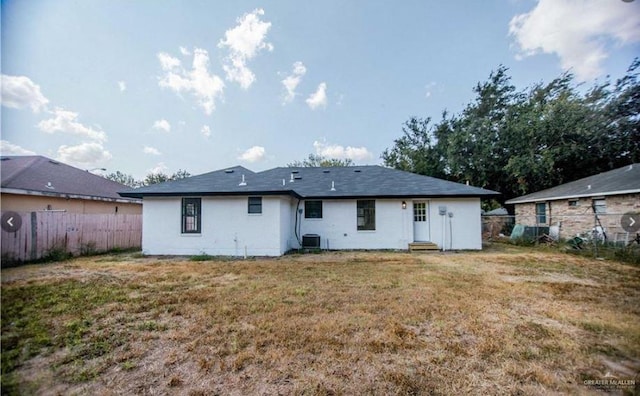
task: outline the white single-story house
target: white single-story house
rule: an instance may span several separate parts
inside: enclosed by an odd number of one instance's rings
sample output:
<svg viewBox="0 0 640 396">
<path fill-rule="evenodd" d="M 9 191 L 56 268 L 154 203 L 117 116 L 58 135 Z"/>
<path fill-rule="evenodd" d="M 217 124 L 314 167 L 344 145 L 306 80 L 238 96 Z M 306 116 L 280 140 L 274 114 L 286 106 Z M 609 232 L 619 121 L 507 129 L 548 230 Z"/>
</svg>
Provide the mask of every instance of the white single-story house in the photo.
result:
<svg viewBox="0 0 640 396">
<path fill-rule="evenodd" d="M 431 242 L 442 250 L 481 249 L 481 198 L 496 196 L 496 192 L 426 176 L 377 166 L 275 168 L 261 172 L 253 172 L 243 167 L 237 166 L 183 179 L 120 192 L 123 197 L 143 199 L 143 233 L 142 246 L 145 254 L 160 255 L 279 256 L 292 249 L 307 247 L 336 250 L 347 249 L 382 249 L 405 250 L 414 242 Z"/>
</svg>

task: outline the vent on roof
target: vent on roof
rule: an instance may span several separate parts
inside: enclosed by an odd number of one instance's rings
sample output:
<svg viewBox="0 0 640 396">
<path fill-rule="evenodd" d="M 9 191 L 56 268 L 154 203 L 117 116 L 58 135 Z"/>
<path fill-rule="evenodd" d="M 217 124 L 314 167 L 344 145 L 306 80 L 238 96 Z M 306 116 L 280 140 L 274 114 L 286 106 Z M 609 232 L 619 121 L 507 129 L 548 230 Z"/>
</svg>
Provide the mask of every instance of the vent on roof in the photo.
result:
<svg viewBox="0 0 640 396">
<path fill-rule="evenodd" d="M 301 180 L 302 178 L 303 177 L 299 175 L 295 175 L 294 178 L 296 180 Z"/>
<path fill-rule="evenodd" d="M 239 186 L 246 186 L 247 184 L 245 180 L 245 176 L 243 173 L 242 178 L 242 179 L 240 183 L 239 182 Z"/>
<path fill-rule="evenodd" d="M 327 174 L 330 173 L 330 170 L 323 170 L 323 173 Z"/>
<path fill-rule="evenodd" d="M 359 169 L 354 170 L 355 173 L 361 173 L 361 170 Z"/>
<path fill-rule="evenodd" d="M 332 182 L 330 191 L 336 191 L 335 187 L 335 183 L 333 180 Z"/>
<path fill-rule="evenodd" d="M 292 170 L 291 173 L 296 174 L 300 173 L 299 172 L 299 170 Z"/>
<path fill-rule="evenodd" d="M 59 165 L 61 163 L 51 160 L 49 160 L 50 163 L 55 165 Z"/>
<path fill-rule="evenodd" d="M 234 173 L 234 170 L 232 169 L 227 169 L 226 168 L 225 173 L 229 174 Z"/>
</svg>

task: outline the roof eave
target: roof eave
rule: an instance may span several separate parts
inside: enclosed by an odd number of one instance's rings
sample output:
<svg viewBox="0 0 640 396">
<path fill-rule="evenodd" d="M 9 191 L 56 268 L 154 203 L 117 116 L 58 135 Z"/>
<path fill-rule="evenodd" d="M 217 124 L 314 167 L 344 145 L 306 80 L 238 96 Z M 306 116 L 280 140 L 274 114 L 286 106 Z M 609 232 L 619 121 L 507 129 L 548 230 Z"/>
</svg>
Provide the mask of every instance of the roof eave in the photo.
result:
<svg viewBox="0 0 640 396">
<path fill-rule="evenodd" d="M 286 195 L 301 198 L 301 196 L 294 191 L 290 190 L 279 191 L 239 191 L 235 192 L 231 191 L 217 192 L 157 192 L 153 193 L 149 192 L 142 192 L 142 193 L 133 191 L 129 192 L 120 192 L 119 194 L 124 197 L 133 197 L 143 199 L 153 197 L 183 197 L 188 196 L 192 197 L 207 196 L 265 196 Z"/>
<path fill-rule="evenodd" d="M 524 197 L 511 199 L 504 202 L 507 204 L 513 204 L 532 203 L 546 201 L 562 200 L 567 199 L 583 198 L 604 196 L 619 195 L 632 194 L 636 193 L 640 193 L 640 189 L 634 189 L 630 190 L 624 190 L 604 192 L 600 192 L 596 191 L 585 194 L 577 194 L 557 196 L 537 197 L 528 198 Z"/>
<path fill-rule="evenodd" d="M 47 192 L 31 190 L 10 188 L 2 188 L 0 191 L 4 194 L 29 195 L 70 199 L 79 199 L 97 201 L 140 204 L 141 202 L 137 199 L 114 198 L 110 197 L 95 196 L 58 192 Z M 130 198 L 137 198 L 135 197 L 127 197 Z"/>
</svg>

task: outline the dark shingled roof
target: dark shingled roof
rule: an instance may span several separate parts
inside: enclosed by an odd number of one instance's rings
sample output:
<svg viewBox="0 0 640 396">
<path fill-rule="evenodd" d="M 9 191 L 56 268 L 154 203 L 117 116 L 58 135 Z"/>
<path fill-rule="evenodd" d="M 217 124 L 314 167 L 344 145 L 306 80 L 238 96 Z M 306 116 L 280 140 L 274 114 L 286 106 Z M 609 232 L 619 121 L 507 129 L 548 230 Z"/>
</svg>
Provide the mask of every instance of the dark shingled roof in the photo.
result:
<svg viewBox="0 0 640 396">
<path fill-rule="evenodd" d="M 516 198 L 506 201 L 507 204 L 529 203 L 539 201 L 555 200 L 564 199 L 636 193 L 640 193 L 640 164 L 636 163 L 613 170 L 588 177 L 574 181 L 551 188 Z"/>
<path fill-rule="evenodd" d="M 121 184 L 91 173 L 42 156 L 2 156 L 0 160 L 1 180 L 1 187 L 4 193 L 8 190 L 20 190 L 52 196 L 77 196 L 77 198 L 121 200 L 126 200 L 117 193 L 128 187 Z"/>
<path fill-rule="evenodd" d="M 322 167 L 280 167 L 256 173 L 239 166 L 220 170 L 180 180 L 148 186 L 121 192 L 121 196 L 141 198 L 145 196 L 208 195 L 253 195 L 286 194 L 302 198 L 347 198 L 370 197 L 384 198 L 401 197 L 486 197 L 500 195 L 497 192 L 411 173 L 378 166 Z M 246 185 L 242 185 L 243 175 Z"/>
</svg>

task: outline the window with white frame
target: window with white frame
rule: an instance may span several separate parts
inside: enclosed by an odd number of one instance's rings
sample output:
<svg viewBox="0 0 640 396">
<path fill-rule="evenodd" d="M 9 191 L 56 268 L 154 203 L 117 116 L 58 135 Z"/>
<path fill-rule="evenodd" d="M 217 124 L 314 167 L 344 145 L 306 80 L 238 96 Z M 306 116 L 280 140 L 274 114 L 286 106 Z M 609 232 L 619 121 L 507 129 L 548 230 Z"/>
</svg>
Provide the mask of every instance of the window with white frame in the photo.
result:
<svg viewBox="0 0 640 396">
<path fill-rule="evenodd" d="M 536 218 L 537 224 L 544 224 L 547 222 L 546 213 L 546 203 L 536 203 Z"/>
<path fill-rule="evenodd" d="M 598 214 L 602 214 L 606 213 L 606 200 L 603 198 L 599 198 L 597 199 L 593 199 L 592 203 L 594 212 Z"/>
</svg>

